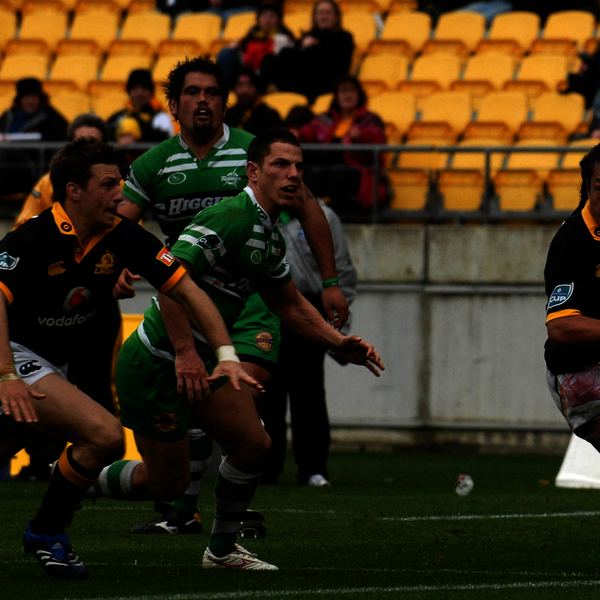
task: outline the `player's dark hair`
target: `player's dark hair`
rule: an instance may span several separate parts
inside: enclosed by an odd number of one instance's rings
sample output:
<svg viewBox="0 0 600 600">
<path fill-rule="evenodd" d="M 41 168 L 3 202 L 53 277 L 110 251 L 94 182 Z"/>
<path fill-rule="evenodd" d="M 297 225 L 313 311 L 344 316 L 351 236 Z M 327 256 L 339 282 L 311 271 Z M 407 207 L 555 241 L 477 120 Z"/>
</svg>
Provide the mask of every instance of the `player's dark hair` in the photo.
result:
<svg viewBox="0 0 600 600">
<path fill-rule="evenodd" d="M 75 138 L 76 130 L 82 127 L 89 127 L 97 129 L 100 131 L 103 141 L 108 143 L 109 137 L 109 130 L 105 121 L 100 117 L 92 113 L 85 113 L 76 117 L 69 125 L 67 129 L 67 140 L 72 142 Z"/>
<path fill-rule="evenodd" d="M 300 148 L 301 146 L 297 138 L 291 131 L 284 127 L 274 127 L 266 130 L 255 137 L 251 142 L 248 149 L 247 160 L 253 162 L 261 166 L 265 158 L 269 153 L 272 144 L 278 142 L 292 145 Z"/>
<path fill-rule="evenodd" d="M 220 91 L 224 109 L 227 105 L 229 93 L 227 82 L 220 66 L 214 61 L 207 56 L 199 56 L 191 59 L 186 57 L 184 61 L 179 61 L 169 73 L 166 80 L 162 85 L 167 101 L 174 100 L 179 102 L 183 88 L 185 78 L 188 73 L 197 72 L 214 76 Z"/>
<path fill-rule="evenodd" d="M 66 195 L 66 187 L 68 183 L 73 182 L 85 189 L 92 175 L 91 169 L 93 165 L 98 164 L 119 165 L 118 151 L 106 143 L 93 138 L 85 137 L 74 140 L 61 149 L 52 159 L 50 165 L 50 180 L 52 185 L 54 200 L 63 205 Z"/>
<path fill-rule="evenodd" d="M 587 185 L 590 182 L 593 175 L 595 164 L 600 162 L 600 144 L 598 144 L 584 156 L 580 163 L 582 182 L 580 192 L 580 202 L 575 212 L 579 211 L 584 207 L 588 200 Z"/>
</svg>

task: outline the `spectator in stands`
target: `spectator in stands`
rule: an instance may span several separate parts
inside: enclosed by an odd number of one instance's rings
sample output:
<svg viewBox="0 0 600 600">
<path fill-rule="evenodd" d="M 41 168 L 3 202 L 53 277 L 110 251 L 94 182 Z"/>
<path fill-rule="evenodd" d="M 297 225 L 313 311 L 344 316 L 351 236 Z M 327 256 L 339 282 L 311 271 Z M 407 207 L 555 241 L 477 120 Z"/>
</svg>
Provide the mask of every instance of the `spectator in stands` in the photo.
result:
<svg viewBox="0 0 600 600">
<path fill-rule="evenodd" d="M 256 23 L 241 40 L 232 43 L 230 47 L 222 49 L 218 56 L 217 61 L 225 74 L 230 90 L 234 86 L 238 75 L 242 67 L 253 69 L 257 73 L 261 72 L 263 60 L 266 56 L 276 55 L 284 48 L 293 46 L 295 40 L 293 34 L 282 22 L 282 10 L 280 5 L 272 2 L 265 2 L 258 8 Z"/>
<path fill-rule="evenodd" d="M 294 47 L 283 49 L 277 58 L 264 65 L 263 76 L 266 81 L 272 81 L 280 91 L 293 91 L 306 95 L 311 103 L 319 95 L 331 92 L 332 82 L 349 73 L 354 49 L 354 42 L 352 34 L 342 28 L 342 18 L 340 9 L 335 0 L 317 0 L 313 8 L 311 29 L 303 35 Z"/>
<path fill-rule="evenodd" d="M 12 106 L 0 116 L 0 134 L 6 134 L 10 140 L 10 135 L 25 134 L 36 134 L 39 141 L 65 141 L 68 121 L 50 104 L 48 96 L 43 90 L 41 81 L 35 78 L 23 78 L 16 83 L 16 94 Z M 43 164 L 39 164 L 40 157 L 39 151 L 16 150 L 0 150 L 0 179 L 2 183 L 1 198 L 22 200 L 31 189 L 40 174 L 46 170 L 51 156 L 50 152 L 44 153 Z"/>
<path fill-rule="evenodd" d="M 561 93 L 568 93 L 575 92 L 581 94 L 585 99 L 585 106 L 586 110 L 592 107 L 596 93 L 600 86 L 600 45 L 592 54 L 580 53 L 580 63 L 578 71 L 567 74 L 567 80 L 564 84 L 564 89 L 560 89 Z"/>
<path fill-rule="evenodd" d="M 340 214 L 356 213 L 365 214 L 372 209 L 374 194 L 374 183 L 373 154 L 367 151 L 357 152 L 341 152 L 331 151 L 305 156 L 306 167 L 304 177 L 307 185 L 317 196 L 329 198 L 333 209 Z M 359 81 L 354 76 L 346 76 L 338 81 L 334 90 L 334 96 L 329 110 L 319 115 L 299 130 L 299 140 L 304 143 L 340 144 L 344 146 L 355 144 L 387 144 L 384 121 L 376 114 L 368 111 L 366 94 Z M 381 204 L 387 201 L 387 185 L 381 177 L 378 188 L 378 199 Z"/>
<path fill-rule="evenodd" d="M 298 468 L 297 479 L 300 484 L 317 487 L 330 486 L 327 462 L 331 439 L 325 392 L 325 350 L 299 336 L 282 324 L 281 329 L 281 343 L 277 368 L 261 404 L 261 417 L 272 442 L 271 454 L 262 474 L 261 483 L 274 484 L 283 471 L 287 441 L 286 415 L 288 398 L 290 407 L 293 451 Z M 286 241 L 287 257 L 295 284 L 301 292 L 326 318 L 321 299 L 324 283 L 299 221 L 284 211 L 281 215 L 278 226 Z M 324 211 L 332 232 L 339 285 L 349 303 L 356 297 L 357 275 L 352 262 L 341 222 L 333 210 L 322 204 Z M 347 334 L 348 322 L 342 330 Z"/>
<path fill-rule="evenodd" d="M 310 107 L 306 105 L 299 105 L 291 108 L 284 121 L 284 125 L 298 137 L 300 136 L 300 132 L 303 126 L 311 122 L 314 118 L 314 114 Z"/>
<path fill-rule="evenodd" d="M 277 111 L 264 103 L 259 92 L 259 78 L 252 69 L 243 68 L 237 78 L 234 90 L 237 97 L 237 103 L 226 111 L 225 118 L 225 123 L 230 127 L 242 129 L 254 135 L 258 134 L 272 127 L 278 127 L 283 125 L 281 117 Z"/>
<path fill-rule="evenodd" d="M 155 97 L 155 87 L 150 70 L 145 69 L 136 69 L 131 72 L 126 85 L 129 101 L 126 107 L 111 116 L 107 122 L 112 139 L 121 145 L 137 142 L 162 142 L 174 134 L 173 121 L 171 115 L 164 111 L 160 103 Z"/>
</svg>

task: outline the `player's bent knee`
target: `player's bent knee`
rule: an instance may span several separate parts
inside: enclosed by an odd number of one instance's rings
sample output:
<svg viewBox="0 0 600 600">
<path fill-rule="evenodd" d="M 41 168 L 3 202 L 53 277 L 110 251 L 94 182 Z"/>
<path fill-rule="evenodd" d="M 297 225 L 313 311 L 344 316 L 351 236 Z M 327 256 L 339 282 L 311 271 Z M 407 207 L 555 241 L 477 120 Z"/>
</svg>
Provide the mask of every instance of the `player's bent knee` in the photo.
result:
<svg viewBox="0 0 600 600">
<path fill-rule="evenodd" d="M 120 459 L 123 455 L 125 450 L 123 432 L 119 423 L 114 418 L 114 423 L 110 422 L 99 428 L 95 432 L 94 439 L 90 441 L 96 453 L 103 458 L 103 462 L 110 463 Z"/>
</svg>

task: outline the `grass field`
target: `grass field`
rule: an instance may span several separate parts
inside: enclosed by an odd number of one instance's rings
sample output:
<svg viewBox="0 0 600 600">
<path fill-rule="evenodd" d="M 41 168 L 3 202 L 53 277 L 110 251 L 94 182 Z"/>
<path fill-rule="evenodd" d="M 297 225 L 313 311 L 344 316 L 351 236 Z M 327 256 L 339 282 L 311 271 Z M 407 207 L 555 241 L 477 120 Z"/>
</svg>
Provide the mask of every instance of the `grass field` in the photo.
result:
<svg viewBox="0 0 600 600">
<path fill-rule="evenodd" d="M 103 500 L 80 511 L 70 529 L 75 549 L 90 567 L 91 577 L 85 582 L 57 581 L 46 576 L 39 564 L 22 553 L 20 538 L 25 525 L 39 503 L 45 484 L 0 482 L 0 495 L 3 518 L 0 533 L 0 600 L 73 599 L 185 600 L 214 598 L 373 599 L 549 599 L 579 598 L 600 587 L 600 565 L 597 548 L 600 525 L 600 491 L 558 489 L 552 484 L 562 460 L 560 456 L 489 455 L 443 452 L 400 451 L 396 452 L 335 452 L 330 459 L 333 488 L 308 488 L 295 485 L 291 456 L 284 476 L 278 486 L 261 486 L 252 506 L 266 514 L 267 538 L 247 541 L 246 546 L 281 569 L 277 572 L 204 571 L 198 566 L 209 536 L 138 536 L 128 533 L 130 527 L 153 516 L 149 503 L 137 504 Z M 476 485 L 466 498 L 454 494 L 454 483 L 460 473 L 470 473 Z M 206 481 L 201 490 L 204 524 L 211 525 L 212 481 Z"/>
</svg>

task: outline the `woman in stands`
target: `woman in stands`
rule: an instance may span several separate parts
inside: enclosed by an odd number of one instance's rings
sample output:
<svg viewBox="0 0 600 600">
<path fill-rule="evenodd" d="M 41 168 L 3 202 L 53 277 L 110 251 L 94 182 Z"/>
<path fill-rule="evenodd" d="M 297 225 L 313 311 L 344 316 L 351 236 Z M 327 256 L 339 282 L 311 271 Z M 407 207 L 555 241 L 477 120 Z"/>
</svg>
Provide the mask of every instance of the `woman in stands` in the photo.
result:
<svg viewBox="0 0 600 600">
<path fill-rule="evenodd" d="M 310 189 L 317 195 L 330 198 L 331 207 L 340 214 L 354 213 L 367 214 L 372 209 L 374 197 L 374 183 L 373 154 L 367 151 L 355 152 L 319 152 L 317 157 L 305 152 L 306 169 L 304 178 Z M 299 140 L 304 143 L 318 143 L 350 145 L 355 144 L 387 144 L 387 138 L 384 123 L 380 117 L 367 109 L 367 97 L 360 83 L 355 77 L 347 76 L 342 78 L 336 83 L 333 100 L 328 111 L 318 115 L 300 129 Z M 387 186 L 382 176 L 378 186 L 378 201 L 383 205 L 387 199 Z"/>
</svg>

